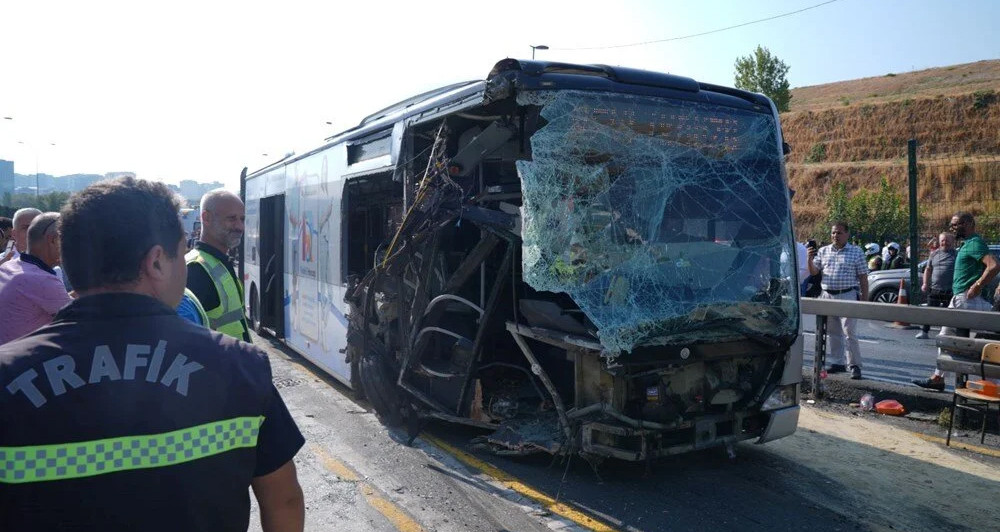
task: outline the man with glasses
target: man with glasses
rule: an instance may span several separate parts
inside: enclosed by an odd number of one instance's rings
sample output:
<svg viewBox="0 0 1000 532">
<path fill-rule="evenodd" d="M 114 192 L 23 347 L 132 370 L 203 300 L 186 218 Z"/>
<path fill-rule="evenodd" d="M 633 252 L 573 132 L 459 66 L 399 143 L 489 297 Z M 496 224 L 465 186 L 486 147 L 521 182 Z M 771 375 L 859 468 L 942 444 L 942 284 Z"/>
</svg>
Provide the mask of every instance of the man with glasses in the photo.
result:
<svg viewBox="0 0 1000 532">
<path fill-rule="evenodd" d="M 832 225 L 831 234 L 832 244 L 818 249 L 814 246 L 808 249 L 810 275 L 823 274 L 821 299 L 831 299 L 855 301 L 868 299 L 868 268 L 863 250 L 859 247 L 848 243 L 849 231 L 847 222 L 839 221 Z M 861 360 L 860 347 L 856 331 L 856 319 L 852 318 L 831 316 L 828 321 L 829 357 L 828 373 L 841 373 L 850 369 L 852 379 L 856 380 L 861 379 Z M 846 362 L 845 366 L 845 340 L 847 344 Z"/>
<path fill-rule="evenodd" d="M 27 230 L 26 250 L 16 258 L 0 266 L 0 306 L 3 310 L 4 319 L 0 319 L 0 345 L 25 335 L 50 322 L 57 311 L 70 302 L 71 298 L 53 268 L 60 264 L 60 239 L 58 231 L 59 213 L 52 212 L 36 215 Z"/>
<path fill-rule="evenodd" d="M 958 212 L 951 219 L 950 227 L 957 240 L 964 240 L 959 247 L 956 255 L 952 285 L 952 297 L 948 307 L 968 310 L 991 311 L 989 303 L 981 297 L 983 290 L 998 273 L 1000 266 L 981 237 L 975 233 L 975 219 L 969 212 Z M 927 379 L 913 381 L 917 386 L 937 391 L 943 391 L 945 387 L 944 372 L 937 368 L 933 375 Z M 969 329 L 954 329 L 942 326 L 941 334 L 969 337 Z"/>
</svg>

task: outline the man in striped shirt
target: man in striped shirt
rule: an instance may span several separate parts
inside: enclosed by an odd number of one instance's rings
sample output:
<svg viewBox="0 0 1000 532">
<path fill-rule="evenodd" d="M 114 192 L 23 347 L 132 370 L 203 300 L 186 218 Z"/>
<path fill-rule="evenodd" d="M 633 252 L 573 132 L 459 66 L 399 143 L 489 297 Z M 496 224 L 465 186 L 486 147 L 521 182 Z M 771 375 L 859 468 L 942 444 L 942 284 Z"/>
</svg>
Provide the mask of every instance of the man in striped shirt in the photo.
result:
<svg viewBox="0 0 1000 532">
<path fill-rule="evenodd" d="M 849 228 L 847 222 L 839 221 L 832 225 L 831 234 L 832 244 L 818 249 L 814 247 L 809 248 L 809 268 L 811 276 L 823 272 L 821 299 L 832 299 L 858 301 L 866 301 L 868 297 L 868 270 L 863 250 L 857 246 L 848 244 Z M 850 369 L 852 379 L 856 380 L 861 379 L 861 353 L 856 331 L 856 319 L 852 318 L 831 316 L 828 323 L 829 350 L 827 356 L 830 363 L 828 373 L 840 373 Z M 845 339 L 847 344 L 846 365 L 845 364 Z"/>
</svg>

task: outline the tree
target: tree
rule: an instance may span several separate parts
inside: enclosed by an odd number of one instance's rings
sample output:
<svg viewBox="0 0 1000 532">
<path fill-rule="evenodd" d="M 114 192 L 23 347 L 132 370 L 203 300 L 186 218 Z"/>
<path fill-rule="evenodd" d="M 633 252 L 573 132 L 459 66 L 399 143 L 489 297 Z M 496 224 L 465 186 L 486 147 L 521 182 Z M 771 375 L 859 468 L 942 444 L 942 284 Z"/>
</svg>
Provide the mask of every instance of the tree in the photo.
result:
<svg viewBox="0 0 1000 532">
<path fill-rule="evenodd" d="M 903 200 L 902 195 L 894 189 L 887 178 L 882 176 L 877 190 L 858 189 L 852 196 L 848 194 L 847 185 L 842 182 L 834 184 L 827 199 L 827 226 L 838 220 L 845 220 L 851 225 L 851 238 L 862 243 L 871 242 L 880 243 L 888 241 L 905 242 L 909 229 L 909 211 Z"/>
<path fill-rule="evenodd" d="M 851 210 L 846 184 L 842 182 L 834 184 L 827 199 L 828 214 L 824 230 L 829 229 L 832 224 L 839 221 L 849 221 Z"/>
<path fill-rule="evenodd" d="M 14 210 L 27 207 L 37 208 L 45 212 L 58 212 L 67 201 L 70 195 L 68 192 L 51 192 L 36 197 L 34 194 L 22 194 L 12 195 L 10 202 L 6 204 Z"/>
<path fill-rule="evenodd" d="M 792 97 L 789 91 L 789 85 L 786 76 L 789 69 L 788 65 L 770 53 L 769 49 L 758 46 L 751 55 L 737 58 L 735 65 L 735 86 L 740 89 L 762 93 L 772 99 L 780 112 L 789 111 L 789 104 Z"/>
</svg>

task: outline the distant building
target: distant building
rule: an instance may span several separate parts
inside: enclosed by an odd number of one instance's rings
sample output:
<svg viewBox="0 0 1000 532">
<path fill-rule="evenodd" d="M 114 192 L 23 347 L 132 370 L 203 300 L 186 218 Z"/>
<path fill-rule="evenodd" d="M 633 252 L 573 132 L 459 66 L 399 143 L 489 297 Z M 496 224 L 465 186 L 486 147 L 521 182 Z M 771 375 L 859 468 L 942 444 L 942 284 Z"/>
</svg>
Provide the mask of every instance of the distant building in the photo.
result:
<svg viewBox="0 0 1000 532">
<path fill-rule="evenodd" d="M 105 179 L 113 179 L 129 177 L 133 178 L 137 177 L 135 172 L 110 172 L 105 174 Z"/>
<path fill-rule="evenodd" d="M 51 175 L 43 173 L 34 173 L 26 175 L 20 174 L 15 174 L 15 189 L 26 187 L 30 187 L 33 195 L 36 184 L 42 193 L 50 192 L 55 189 L 56 183 L 56 178 Z"/>
<path fill-rule="evenodd" d="M 79 191 L 101 180 L 105 179 L 104 176 L 97 174 L 72 174 L 60 178 L 62 188 L 60 190 L 71 192 Z"/>
<path fill-rule="evenodd" d="M 179 187 L 181 195 L 189 200 L 199 198 L 203 195 L 202 188 L 202 184 L 192 180 L 183 180 L 179 182 Z"/>
<path fill-rule="evenodd" d="M 72 174 L 58 177 L 43 173 L 23 175 L 14 172 L 14 162 L 0 159 L 0 205 L 6 205 L 5 194 L 12 196 L 19 195 L 36 195 L 36 185 L 40 194 L 45 194 L 56 192 L 73 193 L 81 190 L 99 181 L 125 177 L 137 177 L 135 172 L 122 171 L 103 174 Z M 208 191 L 223 187 L 222 182 L 203 183 L 191 180 L 183 180 L 179 185 L 167 185 L 186 200 L 191 207 L 197 207 L 202 196 Z"/>
<path fill-rule="evenodd" d="M 192 205 L 196 205 L 200 202 L 200 198 L 207 192 L 224 186 L 221 182 L 201 183 L 191 180 L 182 180 L 177 188 L 181 196 L 188 200 Z"/>
<path fill-rule="evenodd" d="M 40 173 L 33 176 L 35 177 L 34 182 L 39 189 L 39 194 L 47 194 L 56 191 L 56 177 L 49 174 Z"/>
<path fill-rule="evenodd" d="M 14 167 L 13 161 L 4 160 L 0 159 L 0 205 L 7 205 L 14 193 L 15 188 Z"/>
</svg>

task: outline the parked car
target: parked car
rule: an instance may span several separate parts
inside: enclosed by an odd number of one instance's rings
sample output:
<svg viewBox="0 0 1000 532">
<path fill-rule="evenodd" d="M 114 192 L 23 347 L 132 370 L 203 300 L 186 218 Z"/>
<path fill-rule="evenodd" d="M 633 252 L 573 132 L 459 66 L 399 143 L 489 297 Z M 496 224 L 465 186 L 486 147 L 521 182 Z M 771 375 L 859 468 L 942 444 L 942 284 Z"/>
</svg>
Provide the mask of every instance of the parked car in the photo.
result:
<svg viewBox="0 0 1000 532">
<path fill-rule="evenodd" d="M 918 263 L 918 287 L 908 287 L 910 271 L 909 267 L 894 269 L 874 271 L 868 274 L 869 292 L 869 301 L 885 303 L 896 303 L 898 299 L 898 292 L 900 280 L 904 278 L 907 282 L 908 297 L 913 298 L 915 294 L 920 292 L 920 285 L 927 261 Z M 983 293 L 985 297 L 991 301 L 999 279 L 994 279 Z M 989 245 L 991 253 L 1000 261 L 1000 244 Z"/>
</svg>

